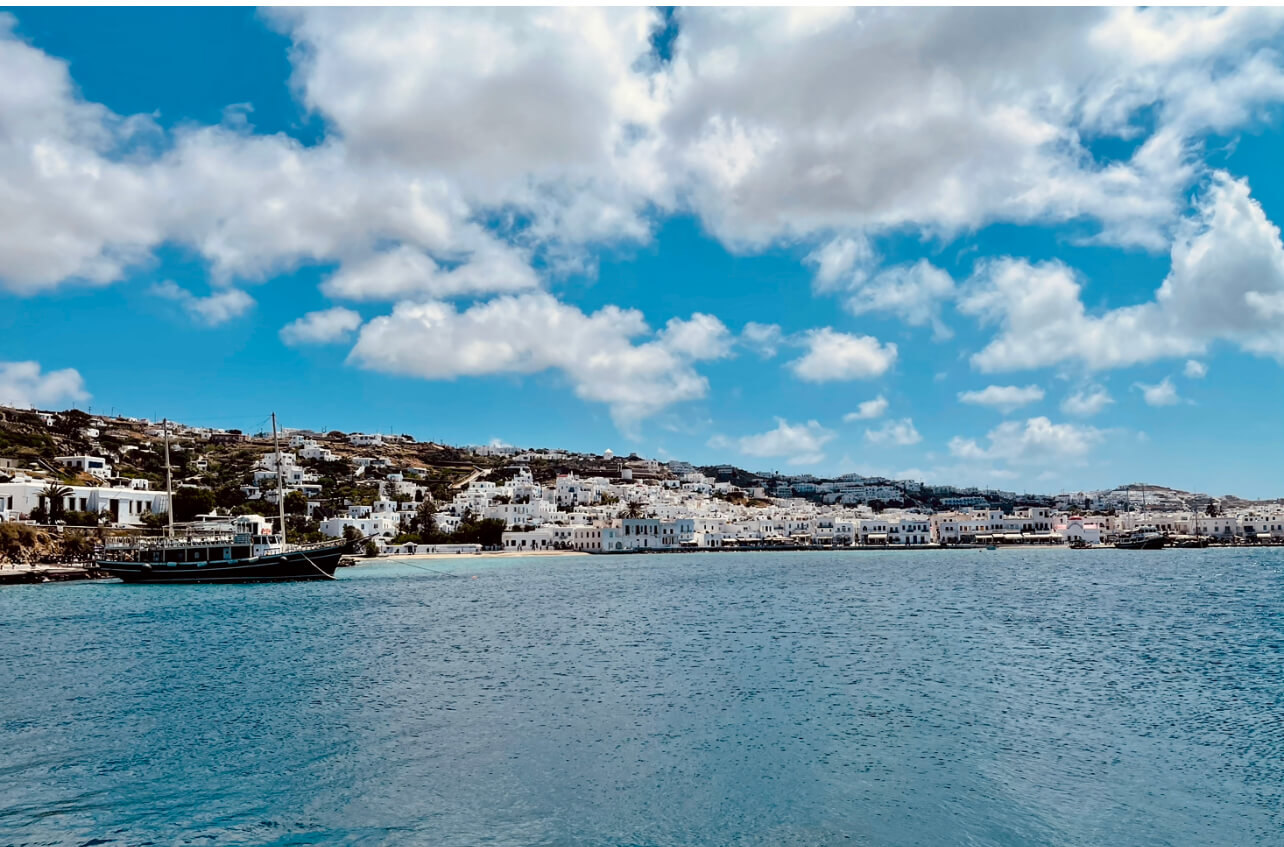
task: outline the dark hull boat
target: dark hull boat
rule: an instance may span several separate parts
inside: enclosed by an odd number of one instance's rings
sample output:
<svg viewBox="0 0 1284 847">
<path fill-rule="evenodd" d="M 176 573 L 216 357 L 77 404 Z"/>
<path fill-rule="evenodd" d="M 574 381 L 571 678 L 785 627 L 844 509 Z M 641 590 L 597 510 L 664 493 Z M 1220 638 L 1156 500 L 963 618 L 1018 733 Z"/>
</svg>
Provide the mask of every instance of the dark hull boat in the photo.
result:
<svg viewBox="0 0 1284 847">
<path fill-rule="evenodd" d="M 1142 527 L 1120 537 L 1114 545 L 1117 549 L 1138 550 L 1154 550 L 1163 549 L 1168 543 L 1169 539 L 1153 527 Z"/>
<path fill-rule="evenodd" d="M 1117 541 L 1114 546 L 1118 549 L 1137 550 L 1154 550 L 1163 549 L 1166 545 L 1166 540 L 1161 537 L 1156 538 L 1149 538 Z"/>
<path fill-rule="evenodd" d="M 213 557 L 230 548 L 187 546 L 140 551 L 136 561 L 98 561 L 95 566 L 128 583 L 198 583 L 265 582 L 332 579 L 343 555 L 353 552 L 353 541 L 333 545 L 294 549 L 266 555 L 220 559 Z"/>
<path fill-rule="evenodd" d="M 309 546 L 287 545 L 285 499 L 283 495 L 276 499 L 280 510 L 278 536 L 267 532 L 264 519 L 256 515 L 222 518 L 189 527 L 185 538 L 175 538 L 175 525 L 170 513 L 165 537 L 138 539 L 114 546 L 109 542 L 95 561 L 96 567 L 128 583 L 242 583 L 332 579 L 342 556 L 353 551 L 359 542 L 351 540 Z M 272 414 L 277 492 L 286 492 L 282 471 L 282 460 L 277 436 L 276 415 Z M 169 459 L 169 430 L 167 419 L 164 424 L 167 503 L 173 500 L 171 469 Z"/>
</svg>

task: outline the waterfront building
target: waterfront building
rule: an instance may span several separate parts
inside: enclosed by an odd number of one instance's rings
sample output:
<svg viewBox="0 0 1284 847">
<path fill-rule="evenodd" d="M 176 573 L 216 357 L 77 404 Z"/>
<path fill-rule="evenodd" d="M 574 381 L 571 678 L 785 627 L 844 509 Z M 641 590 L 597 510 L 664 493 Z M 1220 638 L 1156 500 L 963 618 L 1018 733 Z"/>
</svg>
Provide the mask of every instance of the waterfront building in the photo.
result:
<svg viewBox="0 0 1284 847">
<path fill-rule="evenodd" d="M 115 526 L 126 527 L 140 526 L 146 514 L 168 512 L 168 500 L 164 492 L 152 492 L 145 486 L 135 488 L 133 480 L 124 480 L 122 485 L 100 486 L 61 486 L 66 492 L 61 507 L 67 511 L 100 513 L 106 521 Z M 25 520 L 45 502 L 45 493 L 51 481 L 45 479 L 38 479 L 25 475 L 19 475 L 7 483 L 0 483 L 0 514 L 6 520 Z"/>
</svg>

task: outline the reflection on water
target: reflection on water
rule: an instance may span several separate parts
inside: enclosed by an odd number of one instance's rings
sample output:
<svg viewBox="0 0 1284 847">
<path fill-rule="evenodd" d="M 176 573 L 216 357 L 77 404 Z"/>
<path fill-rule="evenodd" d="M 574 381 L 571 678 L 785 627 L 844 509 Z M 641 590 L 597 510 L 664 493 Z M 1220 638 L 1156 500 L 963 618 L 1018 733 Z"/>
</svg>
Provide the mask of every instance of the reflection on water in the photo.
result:
<svg viewBox="0 0 1284 847">
<path fill-rule="evenodd" d="M 338 582 L 254 586 L 127 586 L 98 582 L 0 589 L 0 844 L 870 845 L 1284 844 L 1284 550 L 1002 552 L 722 554 L 421 563 L 472 578 L 451 578 L 391 562 L 342 571 Z"/>
</svg>

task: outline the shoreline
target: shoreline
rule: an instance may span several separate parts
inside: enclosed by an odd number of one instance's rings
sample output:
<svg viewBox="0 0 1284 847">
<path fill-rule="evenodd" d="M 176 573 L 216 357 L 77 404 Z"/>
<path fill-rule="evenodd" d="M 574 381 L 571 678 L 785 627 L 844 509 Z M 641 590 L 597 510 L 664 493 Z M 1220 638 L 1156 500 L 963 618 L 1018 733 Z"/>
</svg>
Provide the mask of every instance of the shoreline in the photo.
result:
<svg viewBox="0 0 1284 847">
<path fill-rule="evenodd" d="M 1000 544 L 990 551 L 986 545 L 878 545 L 821 547 L 805 546 L 645 549 L 621 551 L 545 550 L 523 551 L 485 551 L 477 553 L 446 553 L 382 555 L 372 558 L 354 557 L 353 566 L 369 563 L 421 560 L 448 560 L 541 558 L 548 557 L 622 557 L 660 555 L 808 552 L 855 553 L 882 552 L 924 552 L 983 551 L 987 552 L 1049 550 L 1103 551 L 1120 549 L 1111 544 L 1074 548 L 1064 544 Z M 1201 549 L 1262 549 L 1280 547 L 1284 545 L 1255 544 L 1251 545 L 1210 545 Z M 1182 549 L 1175 547 L 1164 547 L 1164 551 Z"/>
<path fill-rule="evenodd" d="M 421 560 L 453 560 L 468 561 L 478 559 L 545 557 L 576 556 L 590 556 L 589 552 L 574 550 L 539 550 L 520 553 L 504 551 L 483 551 L 475 553 L 437 553 L 381 555 L 374 557 L 354 556 L 354 566 L 367 563 Z"/>
<path fill-rule="evenodd" d="M 351 563 L 340 567 L 354 567 L 385 562 L 400 562 L 457 560 L 463 562 L 481 559 L 510 559 L 576 557 L 619 557 L 711 553 L 724 554 L 747 553 L 826 552 L 833 553 L 987 551 L 1074 550 L 1066 545 L 998 545 L 995 550 L 987 550 L 985 546 L 937 545 L 889 546 L 702 548 L 650 549 L 631 551 L 540 550 L 521 552 L 499 551 L 484 551 L 477 553 L 447 553 L 382 555 L 371 558 L 363 556 L 352 557 Z M 106 572 L 95 568 L 44 564 L 0 565 L 0 586 L 103 579 L 112 578 Z M 1258 550 L 1284 547 L 1278 544 L 1215 544 L 1201 549 Z M 1080 549 L 1088 551 L 1117 550 L 1112 544 Z M 1163 550 L 1175 550 L 1183 548 L 1167 547 Z M 1128 552 L 1161 552 L 1157 551 L 1123 551 Z"/>
</svg>

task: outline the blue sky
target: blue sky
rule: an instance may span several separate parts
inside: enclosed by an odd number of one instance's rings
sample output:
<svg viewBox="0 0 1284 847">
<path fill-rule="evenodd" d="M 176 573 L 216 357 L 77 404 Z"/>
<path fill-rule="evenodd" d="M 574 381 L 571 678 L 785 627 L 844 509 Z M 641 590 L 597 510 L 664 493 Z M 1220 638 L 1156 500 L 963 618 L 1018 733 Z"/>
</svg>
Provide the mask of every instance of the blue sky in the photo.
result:
<svg viewBox="0 0 1284 847">
<path fill-rule="evenodd" d="M 0 70 L 29 84 L 0 96 L 0 403 L 66 406 L 224 426 L 254 426 L 274 409 L 288 425 L 403 432 L 456 445 L 490 441 L 624 452 L 793 472 L 883 474 L 1020 490 L 1080 490 L 1145 480 L 1220 494 L 1279 497 L 1284 455 L 1284 256 L 1275 222 L 1284 216 L 1284 180 L 1278 171 L 1284 18 L 1272 10 L 1103 10 L 675 11 L 664 50 L 653 46 L 667 19 L 655 10 L 445 11 L 177 9 L 14 9 L 0 38 Z"/>
</svg>

